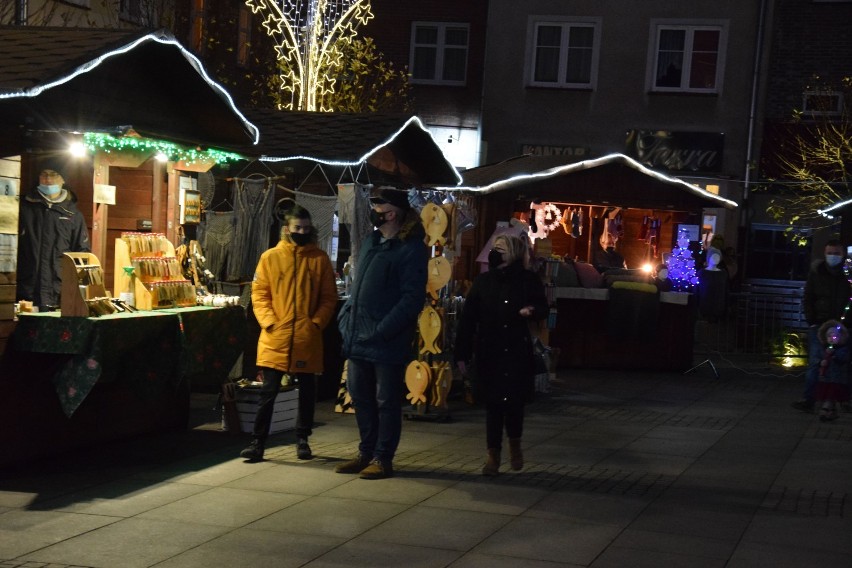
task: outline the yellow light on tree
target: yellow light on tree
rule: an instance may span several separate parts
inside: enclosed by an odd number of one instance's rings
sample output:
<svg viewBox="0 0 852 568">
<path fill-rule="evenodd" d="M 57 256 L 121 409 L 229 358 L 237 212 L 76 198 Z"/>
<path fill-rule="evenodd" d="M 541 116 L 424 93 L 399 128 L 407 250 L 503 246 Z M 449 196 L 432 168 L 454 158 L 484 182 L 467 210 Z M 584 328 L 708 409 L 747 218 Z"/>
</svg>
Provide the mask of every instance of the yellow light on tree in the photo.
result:
<svg viewBox="0 0 852 568">
<path fill-rule="evenodd" d="M 264 16 L 263 26 L 275 41 L 281 75 L 282 89 L 289 93 L 290 102 L 282 105 L 289 110 L 331 111 L 323 105 L 323 96 L 334 91 L 336 78 L 327 74 L 327 69 L 341 57 L 340 46 L 342 42 L 351 42 L 357 34 L 357 27 L 373 18 L 368 0 L 245 0 L 248 7 L 256 14 Z"/>
</svg>

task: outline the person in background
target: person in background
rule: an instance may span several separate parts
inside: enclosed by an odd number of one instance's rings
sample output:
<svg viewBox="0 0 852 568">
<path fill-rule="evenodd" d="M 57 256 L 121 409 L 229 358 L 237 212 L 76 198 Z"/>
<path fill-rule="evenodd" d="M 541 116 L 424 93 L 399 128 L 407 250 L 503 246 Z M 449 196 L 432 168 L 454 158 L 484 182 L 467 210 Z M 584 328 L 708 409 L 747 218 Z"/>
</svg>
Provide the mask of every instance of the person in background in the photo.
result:
<svg viewBox="0 0 852 568">
<path fill-rule="evenodd" d="M 499 472 L 504 427 L 509 441 L 510 467 L 516 471 L 524 468 L 521 441 L 523 431 L 524 405 L 533 396 L 535 364 L 529 323 L 547 317 L 549 309 L 543 285 L 539 277 L 528 269 L 529 243 L 526 238 L 503 235 L 496 238 L 489 254 L 489 270 L 476 278 L 465 300 L 457 331 L 454 354 L 459 371 L 465 376 L 472 358 L 476 360 L 476 379 L 485 398 L 487 459 L 482 471 L 483 475 L 494 476 Z"/>
<path fill-rule="evenodd" d="M 841 320 L 844 315 L 844 310 L 850 299 L 850 285 L 843 271 L 843 265 L 845 257 L 845 250 L 840 241 L 835 238 L 827 242 L 824 249 L 824 259 L 815 261 L 811 266 L 804 289 L 803 308 L 805 319 L 809 326 L 808 333 L 808 363 L 805 386 L 801 399 L 792 403 L 793 408 L 806 412 L 812 412 L 814 408 L 816 387 L 819 379 L 820 367 L 824 357 L 825 348 L 820 339 L 819 330 L 822 325 L 829 320 Z"/>
<path fill-rule="evenodd" d="M 345 474 L 359 473 L 362 479 L 381 479 L 393 476 L 393 461 L 401 436 L 405 366 L 412 360 L 418 315 L 423 309 L 427 278 L 428 249 L 424 243 L 425 232 L 418 214 L 411 208 L 405 191 L 385 187 L 372 199 L 371 221 L 377 230 L 366 237 L 360 249 L 349 298 L 341 309 L 338 322 L 342 337 L 342 353 L 348 360 L 347 388 L 352 400 L 360 436 L 359 453 L 351 460 L 338 464 L 334 471 Z"/>
<path fill-rule="evenodd" d="M 43 311 L 57 308 L 60 304 L 61 282 L 61 260 L 64 252 L 91 252 L 90 243 L 83 215 L 76 206 L 77 197 L 72 191 L 64 187 L 64 179 L 56 170 L 47 168 L 40 172 L 38 186 L 21 198 L 18 235 L 17 280 L 17 299 L 31 301 Z"/>
<path fill-rule="evenodd" d="M 298 386 L 298 411 L 296 425 L 298 459 L 311 459 L 312 453 L 308 440 L 312 430 L 316 398 L 316 374 L 323 372 L 323 330 L 333 318 L 337 302 L 337 294 L 333 267 L 327 254 L 315 245 L 316 238 L 309 211 L 295 204 L 284 216 L 281 238 L 278 244 L 261 255 L 252 284 L 252 307 L 261 330 L 257 350 L 257 364 L 263 378 L 256 414 L 251 444 L 239 454 L 250 461 L 262 461 L 276 398 L 285 375 L 294 375 Z"/>
</svg>

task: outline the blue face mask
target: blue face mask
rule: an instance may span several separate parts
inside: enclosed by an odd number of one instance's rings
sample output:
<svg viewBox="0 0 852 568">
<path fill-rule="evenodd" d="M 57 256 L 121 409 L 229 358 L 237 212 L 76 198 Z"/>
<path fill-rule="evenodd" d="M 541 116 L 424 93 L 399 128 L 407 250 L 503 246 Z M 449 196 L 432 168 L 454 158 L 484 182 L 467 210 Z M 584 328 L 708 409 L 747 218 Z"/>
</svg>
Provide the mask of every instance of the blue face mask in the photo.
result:
<svg viewBox="0 0 852 568">
<path fill-rule="evenodd" d="M 836 267 L 841 264 L 843 260 L 843 256 L 839 255 L 825 255 L 825 259 L 827 264 L 831 267 Z"/>
<path fill-rule="evenodd" d="M 46 185 L 40 184 L 38 187 L 39 192 L 46 196 L 51 197 L 55 196 L 59 193 L 61 189 L 60 185 Z"/>
</svg>

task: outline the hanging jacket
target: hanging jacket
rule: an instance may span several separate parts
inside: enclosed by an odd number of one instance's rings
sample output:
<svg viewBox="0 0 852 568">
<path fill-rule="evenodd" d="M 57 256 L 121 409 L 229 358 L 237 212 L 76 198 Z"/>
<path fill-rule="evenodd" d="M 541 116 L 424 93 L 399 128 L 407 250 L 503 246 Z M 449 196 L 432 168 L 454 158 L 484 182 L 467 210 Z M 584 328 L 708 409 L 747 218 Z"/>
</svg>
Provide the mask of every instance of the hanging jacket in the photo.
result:
<svg viewBox="0 0 852 568">
<path fill-rule="evenodd" d="M 404 364 L 411 361 L 417 318 L 424 305 L 427 277 L 428 248 L 424 244 L 425 233 L 418 215 L 410 211 L 397 237 L 385 240 L 378 229 L 368 236 L 361 245 L 355 271 L 355 277 L 349 298 L 342 308 L 338 320 L 343 341 L 342 350 L 344 357 L 385 364 Z"/>
<path fill-rule="evenodd" d="M 66 198 L 58 202 L 48 202 L 37 189 L 33 189 L 21 199 L 18 235 L 17 280 L 16 298 L 33 302 L 42 309 L 46 306 L 59 306 L 61 289 L 61 259 L 65 252 L 91 252 L 90 244 L 84 217 L 76 205 L 77 197 L 69 190 L 63 189 Z"/>
<path fill-rule="evenodd" d="M 301 247 L 282 239 L 276 246 L 263 253 L 257 266 L 252 285 L 252 307 L 261 330 L 258 342 L 256 363 L 258 367 L 265 367 L 293 373 L 321 373 L 323 369 L 323 349 L 322 332 L 333 317 L 338 299 L 333 268 L 327 254 L 312 243 Z"/>
<path fill-rule="evenodd" d="M 492 269 L 476 277 L 465 300 L 457 330 L 454 351 L 455 360 L 469 363 L 475 355 L 476 379 L 490 402 L 506 398 L 528 400 L 533 394 L 535 368 L 529 322 L 541 320 L 548 315 L 549 309 L 543 285 L 539 277 L 516 262 L 504 268 Z M 518 312 L 527 305 L 535 307 L 531 318 L 524 318 Z"/>
</svg>

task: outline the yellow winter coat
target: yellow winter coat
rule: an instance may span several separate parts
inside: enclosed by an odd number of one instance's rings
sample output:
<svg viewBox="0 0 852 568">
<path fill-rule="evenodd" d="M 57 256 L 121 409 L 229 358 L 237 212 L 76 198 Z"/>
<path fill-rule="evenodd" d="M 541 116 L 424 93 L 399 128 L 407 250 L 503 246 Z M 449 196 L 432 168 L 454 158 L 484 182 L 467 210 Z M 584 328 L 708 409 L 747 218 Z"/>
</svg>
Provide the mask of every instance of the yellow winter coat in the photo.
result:
<svg viewBox="0 0 852 568">
<path fill-rule="evenodd" d="M 333 268 L 328 255 L 313 244 L 300 247 L 282 239 L 276 246 L 263 253 L 257 266 L 252 285 L 252 302 L 254 313 L 261 327 L 257 350 L 257 365 L 293 373 L 321 373 L 323 369 L 323 352 L 322 331 L 334 316 L 338 299 Z"/>
</svg>

